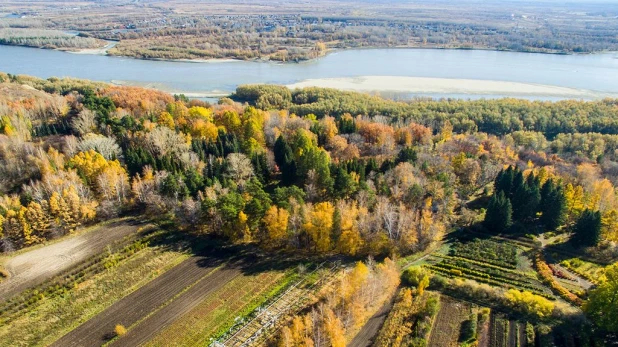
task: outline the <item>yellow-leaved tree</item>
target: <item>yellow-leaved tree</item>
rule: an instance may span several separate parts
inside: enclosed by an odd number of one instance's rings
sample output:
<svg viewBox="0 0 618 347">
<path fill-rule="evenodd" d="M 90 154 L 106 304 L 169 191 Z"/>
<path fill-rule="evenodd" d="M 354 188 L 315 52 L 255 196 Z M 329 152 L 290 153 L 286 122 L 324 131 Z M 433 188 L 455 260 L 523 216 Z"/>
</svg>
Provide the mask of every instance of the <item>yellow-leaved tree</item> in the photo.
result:
<svg viewBox="0 0 618 347">
<path fill-rule="evenodd" d="M 331 249 L 331 232 L 333 224 L 333 220 L 334 206 L 329 202 L 322 202 L 312 206 L 308 206 L 305 217 L 305 221 L 303 224 L 303 231 L 309 236 L 318 252 L 325 252 Z"/>
<path fill-rule="evenodd" d="M 365 207 L 359 208 L 356 202 L 345 203 L 344 201 L 338 204 L 339 211 L 341 218 L 340 226 L 341 232 L 337 242 L 337 248 L 340 253 L 355 256 L 363 244 L 363 240 L 359 231 L 357 220 L 360 214 L 367 214 L 367 210 Z"/>
<path fill-rule="evenodd" d="M 286 209 L 277 207 L 278 206 L 272 205 L 266 212 L 263 218 L 263 222 L 265 227 L 268 234 L 268 238 L 267 243 L 270 246 L 275 247 L 279 246 L 283 244 L 287 238 L 287 232 L 289 216 L 289 213 Z"/>
</svg>

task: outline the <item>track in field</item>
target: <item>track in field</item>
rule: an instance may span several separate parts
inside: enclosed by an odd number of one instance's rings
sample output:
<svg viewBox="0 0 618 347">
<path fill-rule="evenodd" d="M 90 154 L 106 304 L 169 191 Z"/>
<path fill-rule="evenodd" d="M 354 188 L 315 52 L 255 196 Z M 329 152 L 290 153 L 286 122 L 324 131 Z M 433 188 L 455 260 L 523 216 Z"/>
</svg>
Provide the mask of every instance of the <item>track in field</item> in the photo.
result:
<svg viewBox="0 0 618 347">
<path fill-rule="evenodd" d="M 0 284 L 0 300 L 5 300 L 27 289 L 38 285 L 81 262 L 104 251 L 106 247 L 134 233 L 145 224 L 133 219 L 127 219 L 96 227 L 80 235 L 68 237 L 64 240 L 23 253 L 10 258 L 3 265 L 11 276 Z"/>
<path fill-rule="evenodd" d="M 222 265 L 222 260 L 218 258 L 199 256 L 193 256 L 114 304 L 67 334 L 53 344 L 52 346 L 99 346 L 107 342 L 112 338 L 115 325 L 120 324 L 129 327 L 148 316 L 147 321 L 161 316 L 155 310 L 163 307 L 159 312 L 165 309 L 172 315 L 179 315 L 189 309 L 193 303 L 224 284 L 240 272 L 238 265 Z M 143 336 L 149 336 L 150 332 L 142 329 L 136 329 L 133 339 L 141 341 L 141 335 L 137 332 L 142 331 Z M 125 340 L 123 338 L 123 346 L 129 346 Z M 125 337 L 130 338 L 129 334 Z M 176 297 L 181 292 L 180 296 Z"/>
<path fill-rule="evenodd" d="M 394 304 L 395 296 L 394 293 L 393 297 L 388 299 L 384 304 L 367 322 L 353 339 L 346 347 L 367 347 L 372 345 L 373 341 L 379 332 Z"/>
</svg>

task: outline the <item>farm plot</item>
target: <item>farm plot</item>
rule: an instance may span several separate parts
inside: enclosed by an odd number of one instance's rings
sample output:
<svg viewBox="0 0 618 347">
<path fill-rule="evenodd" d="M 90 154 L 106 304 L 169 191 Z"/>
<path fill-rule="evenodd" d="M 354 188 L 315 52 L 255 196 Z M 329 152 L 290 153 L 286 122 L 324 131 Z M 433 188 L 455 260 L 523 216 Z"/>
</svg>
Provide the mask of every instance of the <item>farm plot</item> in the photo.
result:
<svg viewBox="0 0 618 347">
<path fill-rule="evenodd" d="M 194 285 L 201 280 L 217 273 L 224 261 L 216 257 L 193 256 L 155 279 L 136 291 L 116 302 L 105 310 L 70 332 L 54 343 L 55 346 L 91 346 L 100 345 L 107 342 L 112 338 L 115 325 L 120 324 L 128 327 L 143 319 L 156 310 L 172 301 L 176 296 Z M 213 283 L 221 284 L 221 282 L 215 281 Z M 224 278 L 223 283 L 228 281 Z"/>
<path fill-rule="evenodd" d="M 134 219 L 120 220 L 94 227 L 77 236 L 71 236 L 54 243 L 22 252 L 3 261 L 4 270 L 10 277 L 0 282 L 0 300 L 5 300 L 27 289 L 38 285 L 79 263 L 84 261 L 103 252 L 107 247 L 124 238 L 135 233 L 146 225 Z"/>
<path fill-rule="evenodd" d="M 2 313 L 3 322 L 0 326 L 0 346 L 29 346 L 48 345 L 79 325 L 100 312 L 125 296 L 138 289 L 187 258 L 187 254 L 158 247 L 147 247 L 136 252 L 130 257 L 114 265 L 95 275 L 85 275 L 80 282 L 71 282 L 70 288 L 58 287 L 58 291 L 48 291 L 42 292 L 16 307 L 3 306 Z"/>
<path fill-rule="evenodd" d="M 483 345 L 479 344 L 479 347 L 524 347 L 527 345 L 526 328 L 526 324 L 527 323 L 508 319 L 504 315 L 492 313 L 490 321 L 490 332 L 488 344 Z"/>
<path fill-rule="evenodd" d="M 500 314 L 496 314 L 492 313 L 490 321 L 490 332 L 489 347 L 508 347 L 508 336 L 509 322 L 504 316 Z"/>
<path fill-rule="evenodd" d="M 441 347 L 458 346 L 458 342 L 462 323 L 470 317 L 471 313 L 473 313 L 473 307 L 471 304 L 454 299 L 447 296 L 442 296 L 441 301 L 441 307 L 435 320 L 430 336 L 428 344 L 429 347 Z"/>
<path fill-rule="evenodd" d="M 495 286 L 525 290 L 546 297 L 551 297 L 551 291 L 538 280 L 534 274 L 518 270 L 519 259 L 522 257 L 517 247 L 509 244 L 501 244 L 487 240 L 476 240 L 466 243 L 458 243 L 452 246 L 449 255 L 437 253 L 432 254 L 430 264 L 425 265 L 434 272 L 450 278 L 460 278 L 469 279 Z"/>
<path fill-rule="evenodd" d="M 602 265 L 580 259 L 581 258 L 573 258 L 559 257 L 557 254 L 554 258 L 558 257 L 558 260 L 560 260 L 560 265 L 565 268 L 584 279 L 593 284 L 598 284 L 599 280 L 605 276 L 605 267 Z"/>
<path fill-rule="evenodd" d="M 427 339 L 430 335 L 433 323 L 439 310 L 439 301 L 440 297 L 437 293 L 426 291 L 420 296 L 412 297 L 412 291 L 408 288 L 403 288 L 398 295 L 397 301 L 390 311 L 386 320 L 382 326 L 373 344 L 376 347 L 386 347 L 416 345 L 427 345 Z M 358 341 L 366 344 L 358 344 L 355 346 L 369 346 L 370 339 Z M 354 342 L 350 346 L 354 346 Z"/>
<path fill-rule="evenodd" d="M 278 270 L 250 274 L 241 274 L 204 297 L 193 308 L 163 329 L 158 330 L 158 334 L 145 345 L 150 346 L 173 346 L 206 345 L 228 330 L 234 324 L 236 319 L 247 315 L 281 290 L 294 278 L 293 274 Z M 142 339 L 133 338 L 131 331 L 125 337 L 118 339 L 114 345 L 138 345 Z M 138 335 L 141 327 L 150 325 L 147 319 L 134 330 Z"/>
<path fill-rule="evenodd" d="M 337 263 L 333 265 L 323 263 L 310 273 L 303 275 L 301 279 L 292 284 L 280 294 L 274 297 L 266 304 L 257 308 L 250 316 L 254 317 L 245 322 L 243 318 L 223 335 L 214 345 L 224 345 L 228 347 L 239 346 L 259 346 L 275 335 L 283 325 L 282 321 L 318 300 L 318 294 L 332 285 L 340 273 L 336 271 L 338 267 Z"/>
</svg>

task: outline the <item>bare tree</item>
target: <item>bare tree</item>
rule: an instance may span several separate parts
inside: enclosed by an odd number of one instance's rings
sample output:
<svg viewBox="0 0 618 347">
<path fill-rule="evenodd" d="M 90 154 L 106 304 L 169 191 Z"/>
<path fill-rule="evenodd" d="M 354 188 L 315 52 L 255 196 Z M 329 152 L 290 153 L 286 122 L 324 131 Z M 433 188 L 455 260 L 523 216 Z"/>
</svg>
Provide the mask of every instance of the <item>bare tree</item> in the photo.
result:
<svg viewBox="0 0 618 347">
<path fill-rule="evenodd" d="M 183 154 L 189 151 L 189 148 L 184 137 L 169 128 L 160 126 L 151 131 L 146 138 L 147 143 L 146 144 L 151 153 L 158 156 L 173 155 L 177 158 L 181 158 Z"/>
<path fill-rule="evenodd" d="M 122 151 L 115 139 L 101 135 L 97 134 L 90 133 L 85 135 L 83 139 L 79 142 L 77 147 L 78 151 L 84 152 L 92 149 L 101 154 L 106 160 L 115 159 L 121 157 Z"/>
<path fill-rule="evenodd" d="M 67 157 L 71 157 L 75 154 L 79 152 L 78 146 L 79 144 L 79 139 L 73 135 L 69 135 L 64 137 L 64 141 L 63 152 Z"/>
<path fill-rule="evenodd" d="M 71 125 L 72 129 L 77 133 L 82 136 L 87 134 L 96 130 L 97 126 L 96 118 L 96 114 L 93 110 L 84 109 L 72 120 Z"/>
<path fill-rule="evenodd" d="M 227 171 L 227 176 L 236 182 L 241 188 L 253 175 L 253 168 L 251 162 L 247 156 L 243 154 L 239 153 L 231 153 L 226 157 Z"/>
</svg>

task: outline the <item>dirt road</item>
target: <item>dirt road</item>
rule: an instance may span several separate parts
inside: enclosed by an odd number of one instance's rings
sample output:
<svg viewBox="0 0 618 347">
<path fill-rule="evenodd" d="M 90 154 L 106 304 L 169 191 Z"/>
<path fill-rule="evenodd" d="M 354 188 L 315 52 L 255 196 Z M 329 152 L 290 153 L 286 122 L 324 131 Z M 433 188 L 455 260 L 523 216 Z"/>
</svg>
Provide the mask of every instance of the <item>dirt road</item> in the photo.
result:
<svg viewBox="0 0 618 347">
<path fill-rule="evenodd" d="M 103 252 L 107 246 L 135 232 L 146 224 L 132 219 L 128 219 L 100 226 L 74 237 L 69 237 L 64 240 L 11 257 L 3 265 L 11 276 L 0 283 L 0 300 L 5 300 L 29 288 L 40 284 L 67 269 L 92 256 Z"/>
<path fill-rule="evenodd" d="M 346 347 L 366 347 L 370 346 L 377 335 L 388 315 L 391 310 L 394 303 L 394 295 L 393 298 L 389 299 L 367 322 L 353 339 Z"/>
<path fill-rule="evenodd" d="M 139 321 L 139 324 L 130 330 L 128 334 L 118 341 L 118 345 L 127 346 L 138 345 L 151 338 L 158 331 L 191 309 L 207 295 L 241 273 L 240 268 L 233 265 L 223 265 L 221 258 L 194 256 L 185 261 L 121 300 L 56 341 L 52 346 L 101 346 L 112 338 L 115 325 L 121 324 L 128 328 Z"/>
</svg>

